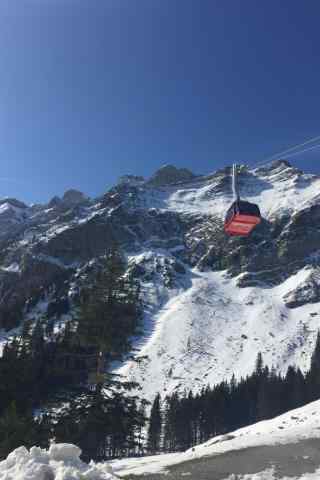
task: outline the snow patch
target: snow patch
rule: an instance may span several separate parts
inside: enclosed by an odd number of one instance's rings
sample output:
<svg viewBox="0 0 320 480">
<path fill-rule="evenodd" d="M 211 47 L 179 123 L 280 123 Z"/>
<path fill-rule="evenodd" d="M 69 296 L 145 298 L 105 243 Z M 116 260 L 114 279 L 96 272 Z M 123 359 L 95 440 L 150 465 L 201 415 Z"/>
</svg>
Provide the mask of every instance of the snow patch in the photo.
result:
<svg viewBox="0 0 320 480">
<path fill-rule="evenodd" d="M 6 267 L 1 267 L 1 270 L 12 273 L 21 273 L 21 269 L 18 263 L 15 262 Z"/>
<path fill-rule="evenodd" d="M 69 444 L 53 444 L 48 450 L 44 450 L 38 447 L 32 447 L 29 452 L 24 446 L 18 448 L 8 455 L 7 459 L 0 463 L 0 480 L 52 480 L 56 479 L 63 480 L 112 480 L 116 478 L 112 474 L 112 468 L 107 464 L 96 464 L 92 462 L 88 465 L 80 460 L 81 450 L 77 446 Z"/>
</svg>

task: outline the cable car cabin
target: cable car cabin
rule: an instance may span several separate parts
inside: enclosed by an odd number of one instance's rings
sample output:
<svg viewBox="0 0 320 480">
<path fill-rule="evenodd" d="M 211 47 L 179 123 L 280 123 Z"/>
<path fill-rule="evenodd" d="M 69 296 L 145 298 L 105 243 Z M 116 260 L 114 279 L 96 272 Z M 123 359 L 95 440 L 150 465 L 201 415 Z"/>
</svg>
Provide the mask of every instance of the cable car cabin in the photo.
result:
<svg viewBox="0 0 320 480">
<path fill-rule="evenodd" d="M 232 236 L 249 236 L 252 231 L 261 221 L 261 215 L 259 207 L 255 204 L 241 200 L 237 200 L 232 204 L 227 213 L 225 221 L 224 228 L 226 233 Z"/>
</svg>

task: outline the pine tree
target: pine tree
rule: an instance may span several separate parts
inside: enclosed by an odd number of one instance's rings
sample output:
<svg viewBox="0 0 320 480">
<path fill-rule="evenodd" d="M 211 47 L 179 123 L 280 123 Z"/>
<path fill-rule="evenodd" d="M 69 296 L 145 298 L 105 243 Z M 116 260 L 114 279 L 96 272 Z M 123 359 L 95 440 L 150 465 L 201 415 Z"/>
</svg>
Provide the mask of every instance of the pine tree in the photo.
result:
<svg viewBox="0 0 320 480">
<path fill-rule="evenodd" d="M 261 377 L 263 373 L 263 359 L 262 354 L 263 353 L 259 352 L 258 353 L 255 365 L 255 374 L 259 377 Z"/>
<path fill-rule="evenodd" d="M 310 370 L 309 370 L 307 378 L 308 389 L 309 399 L 311 401 L 316 400 L 320 398 L 320 331 L 318 331 L 315 348 L 313 354 L 312 354 Z"/>
<path fill-rule="evenodd" d="M 76 443 L 82 449 L 83 457 L 86 461 L 92 460 L 99 461 L 120 456 L 136 454 L 139 448 L 140 436 L 145 423 L 145 417 L 141 415 L 141 411 L 138 407 L 136 396 L 126 395 L 125 391 L 118 386 L 107 389 L 98 389 L 92 392 L 87 392 L 75 398 L 53 418 L 55 441 Z"/>
<path fill-rule="evenodd" d="M 297 408 L 303 404 L 303 399 L 304 395 L 303 392 L 305 388 L 303 375 L 300 369 L 296 369 L 294 366 L 289 366 L 284 381 L 284 410 L 286 411 Z"/>
<path fill-rule="evenodd" d="M 306 380 L 300 368 L 297 368 L 296 373 L 296 378 L 294 394 L 295 404 L 295 408 L 301 407 L 307 403 L 307 395 Z"/>
<path fill-rule="evenodd" d="M 258 421 L 272 417 L 272 412 L 269 395 L 270 391 L 269 376 L 269 371 L 268 367 L 265 367 L 260 374 L 258 387 L 257 402 L 257 407 L 256 409 L 257 413 L 256 420 Z M 262 363 L 262 356 L 261 361 Z"/>
<path fill-rule="evenodd" d="M 130 277 L 125 275 L 126 270 L 124 262 L 120 253 L 116 248 L 112 248 L 105 257 L 104 262 L 91 289 L 83 293 L 79 308 L 77 333 L 82 345 L 95 351 L 97 356 L 96 384 L 102 384 L 104 380 L 104 373 L 106 369 L 105 361 L 109 360 L 113 357 L 120 356 L 130 348 L 130 337 L 135 333 L 140 315 L 139 290 L 136 282 Z"/>
<path fill-rule="evenodd" d="M 28 448 L 34 445 L 38 445 L 44 447 L 48 447 L 48 440 L 50 432 L 50 426 L 47 422 L 47 417 L 41 422 L 36 422 L 30 413 L 23 416 L 18 414 L 15 403 L 13 401 L 0 419 L 0 460 L 5 458 L 10 452 L 22 445 L 26 446 Z"/>
<path fill-rule="evenodd" d="M 144 399 L 142 399 L 140 403 L 140 406 L 138 410 L 138 415 L 137 436 L 137 443 L 138 453 L 139 455 L 143 455 L 145 450 L 144 446 L 145 444 L 145 437 L 143 433 L 144 429 L 144 427 L 147 421 L 146 410 L 147 404 L 148 406 L 150 402 Z"/>
<path fill-rule="evenodd" d="M 155 398 L 152 406 L 151 411 L 149 422 L 148 434 L 147 441 L 148 449 L 151 453 L 155 453 L 160 451 L 160 447 L 162 426 L 161 403 L 161 398 L 159 392 Z"/>
<path fill-rule="evenodd" d="M 171 452 L 175 451 L 176 447 L 176 418 L 177 402 L 178 398 L 176 393 L 171 396 L 167 396 L 165 400 L 164 426 L 164 434 L 163 445 L 164 451 Z"/>
<path fill-rule="evenodd" d="M 32 326 L 33 320 L 31 319 L 25 319 L 22 326 L 22 335 L 21 333 L 22 338 L 25 342 L 30 341 L 31 337 Z"/>
</svg>

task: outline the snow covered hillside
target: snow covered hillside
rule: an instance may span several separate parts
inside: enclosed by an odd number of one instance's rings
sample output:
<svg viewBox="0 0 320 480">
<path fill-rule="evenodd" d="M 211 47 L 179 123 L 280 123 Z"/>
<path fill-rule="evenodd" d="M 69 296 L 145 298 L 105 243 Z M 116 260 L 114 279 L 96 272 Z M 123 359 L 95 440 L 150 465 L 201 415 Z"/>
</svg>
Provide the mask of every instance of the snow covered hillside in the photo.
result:
<svg viewBox="0 0 320 480">
<path fill-rule="evenodd" d="M 139 382 L 143 387 L 143 395 L 152 400 L 155 392 L 172 393 L 174 389 L 199 391 L 204 385 L 217 383 L 224 379 L 230 379 L 233 373 L 239 378 L 253 371 L 258 351 L 262 352 L 265 363 L 274 366 L 283 373 L 291 363 L 308 370 L 317 331 L 320 326 L 320 303 L 308 303 L 295 309 L 286 308 L 284 299 L 295 286 L 302 284 L 313 270 L 306 267 L 279 286 L 238 288 L 236 278 L 232 279 L 224 272 L 201 272 L 195 268 L 190 270 L 190 287 L 168 300 L 154 318 L 154 328 L 151 335 L 142 346 L 138 356 L 139 361 L 129 361 L 118 371 L 132 380 Z"/>
<path fill-rule="evenodd" d="M 0 337 L 2 343 L 14 333 L 18 333 L 24 320 L 41 318 L 53 323 L 57 332 L 71 318 L 78 293 L 93 278 L 97 261 L 105 252 L 112 238 L 120 244 L 128 259 L 128 269 L 141 284 L 144 307 L 144 334 L 135 340 L 135 360 L 127 360 L 117 369 L 128 378 L 140 382 L 143 396 L 152 399 L 157 391 L 169 393 L 176 389 L 200 389 L 204 384 L 217 382 L 235 373 L 237 377 L 251 372 L 258 352 L 262 352 L 266 363 L 282 371 L 290 364 L 295 363 L 304 369 L 308 368 L 317 331 L 320 326 L 320 178 L 300 171 L 284 161 L 279 161 L 253 170 L 242 166 L 239 173 L 240 190 L 243 197 L 259 204 L 264 220 L 249 239 L 227 238 L 223 230 L 223 218 L 232 198 L 230 167 L 206 176 L 196 176 L 187 170 L 164 166 L 148 180 L 134 176 L 126 176 L 101 198 L 89 199 L 80 192 L 70 190 L 61 198 L 55 197 L 46 205 L 27 206 L 15 199 L 7 199 L 0 203 L 0 248 Z"/>
<path fill-rule="evenodd" d="M 201 445 L 182 453 L 167 454 L 141 458 L 114 460 L 111 464 L 115 473 L 120 476 L 153 474 L 166 472 L 169 467 L 191 461 L 205 459 L 236 451 L 264 446 L 287 446 L 291 444 L 297 444 L 306 440 L 314 440 L 320 438 L 320 401 L 316 401 L 305 406 L 270 420 L 260 422 L 251 426 L 243 428 L 229 434 L 216 437 Z M 260 475 L 254 476 L 248 476 L 248 478 L 273 478 Z M 320 463 L 318 466 L 318 475 L 313 478 L 319 478 L 320 472 Z M 257 451 L 253 451 L 250 455 L 257 455 Z"/>
</svg>

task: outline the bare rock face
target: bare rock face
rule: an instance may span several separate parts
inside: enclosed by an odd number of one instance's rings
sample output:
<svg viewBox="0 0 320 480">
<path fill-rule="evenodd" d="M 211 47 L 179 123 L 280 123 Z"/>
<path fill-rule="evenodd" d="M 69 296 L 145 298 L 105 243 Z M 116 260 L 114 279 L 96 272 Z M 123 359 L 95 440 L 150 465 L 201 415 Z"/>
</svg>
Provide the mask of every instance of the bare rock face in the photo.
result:
<svg viewBox="0 0 320 480">
<path fill-rule="evenodd" d="M 85 196 L 82 192 L 72 189 L 70 189 L 65 192 L 62 198 L 62 201 L 65 206 L 72 207 L 79 205 L 88 204 L 89 200 L 87 196 Z"/>
<path fill-rule="evenodd" d="M 28 254 L 21 259 L 19 271 L 6 270 L 0 269 L 0 297 L 6 300 L 0 306 L 0 328 L 9 329 L 19 324 L 23 317 L 23 309 L 31 302 L 38 301 L 40 297 L 50 287 L 57 286 L 63 284 L 71 272 L 49 259 L 37 257 Z"/>
<path fill-rule="evenodd" d="M 36 256 L 45 255 L 60 260 L 68 266 L 75 262 L 84 262 L 90 259 L 104 254 L 112 237 L 112 233 L 109 222 L 101 222 L 94 220 L 65 229 L 58 234 L 51 237 L 44 242 L 40 242 L 34 245 L 33 252 Z"/>
<path fill-rule="evenodd" d="M 28 218 L 28 214 L 30 210 L 27 205 L 20 201 L 14 198 L 8 198 L 0 200 L 0 241 L 7 239 L 10 235 L 14 235 L 21 230 Z"/>
<path fill-rule="evenodd" d="M 103 255 L 110 244 L 115 239 L 125 250 L 136 250 L 142 243 L 147 243 L 151 247 L 173 248 L 182 243 L 184 232 L 184 225 L 177 214 L 173 212 L 164 212 L 152 211 L 147 213 L 143 212 L 130 211 L 120 206 L 115 209 L 111 207 L 112 211 L 105 217 L 98 216 L 80 224 L 76 223 L 69 228 L 65 228 L 57 234 L 53 235 L 44 242 L 39 242 L 33 246 L 33 254 L 38 255 L 45 255 L 60 259 L 68 265 L 78 262 L 86 262 L 93 258 Z"/>
<path fill-rule="evenodd" d="M 165 165 L 158 170 L 150 179 L 148 183 L 153 186 L 158 186 L 167 185 L 190 180 L 196 176 L 190 171 L 188 169 L 182 168 L 179 169 L 172 165 Z"/>
<path fill-rule="evenodd" d="M 56 208 L 56 207 L 61 205 L 62 203 L 62 201 L 60 197 L 59 196 L 55 196 L 49 201 L 48 206 L 50 208 Z"/>
<path fill-rule="evenodd" d="M 320 223 L 320 204 L 315 204 L 302 209 L 292 216 L 286 228 L 284 228 L 278 239 L 279 249 L 279 257 L 283 263 L 288 263 L 294 260 L 303 259 L 319 250 L 320 240 L 320 232 L 318 228 L 314 228 Z"/>
<path fill-rule="evenodd" d="M 308 275 L 307 279 L 290 292 L 284 297 L 285 305 L 290 308 L 296 308 L 303 305 L 310 303 L 314 303 L 319 302 L 320 298 L 320 271 L 318 268 L 310 270 L 310 274 Z"/>
<path fill-rule="evenodd" d="M 140 176 L 132 175 L 124 175 L 120 177 L 118 183 L 121 184 L 126 184 L 136 186 L 144 183 L 145 181 L 144 177 Z"/>
<path fill-rule="evenodd" d="M 65 192 L 62 198 L 55 196 L 49 201 L 48 206 L 50 208 L 59 208 L 63 210 L 67 208 L 72 208 L 83 205 L 88 205 L 90 201 L 86 195 L 79 191 L 74 189 L 70 189 Z"/>
</svg>

